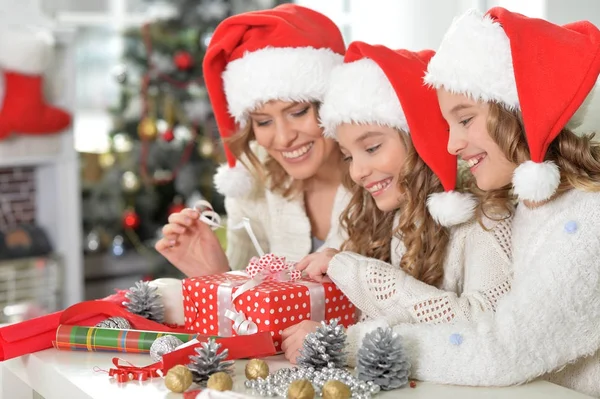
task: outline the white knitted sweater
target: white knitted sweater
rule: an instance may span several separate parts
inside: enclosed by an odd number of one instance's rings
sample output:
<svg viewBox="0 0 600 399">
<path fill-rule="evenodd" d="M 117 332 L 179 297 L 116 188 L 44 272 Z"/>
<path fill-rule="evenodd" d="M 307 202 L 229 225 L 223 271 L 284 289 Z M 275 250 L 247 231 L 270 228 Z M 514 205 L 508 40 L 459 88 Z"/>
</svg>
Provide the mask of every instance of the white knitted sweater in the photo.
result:
<svg viewBox="0 0 600 399">
<path fill-rule="evenodd" d="M 360 322 L 348 329 L 347 340 L 351 365 L 362 340 L 361 330 L 370 323 L 368 319 L 384 318 L 390 325 L 403 322 L 416 323 L 447 323 L 459 320 L 475 320 L 495 310 L 497 301 L 510 290 L 511 278 L 510 230 L 512 222 L 508 219 L 500 222 L 485 221 L 490 230 L 485 230 L 475 221 L 453 228 L 444 265 L 444 277 L 439 289 L 407 275 L 399 266 L 405 247 L 400 239 L 394 238 L 392 242 L 392 265 L 349 252 L 342 252 L 333 258 L 329 266 L 328 275 L 362 313 Z"/>
<path fill-rule="evenodd" d="M 600 398 L 600 194 L 573 190 L 551 202 L 532 210 L 520 204 L 513 220 L 513 288 L 497 304 L 495 314 L 472 321 L 458 321 L 453 324 L 424 325 L 414 324 L 400 324 L 393 328 L 403 337 L 413 368 L 413 377 L 421 380 L 450 384 L 484 386 L 502 386 L 518 384 L 540 377 L 587 394 Z M 361 329 L 361 337 L 372 329 L 386 324 L 384 319 L 372 321 Z"/>
<path fill-rule="evenodd" d="M 246 267 L 251 257 L 258 255 L 250 238 L 245 229 L 232 230 L 231 227 L 238 225 L 244 217 L 249 217 L 252 228 L 264 252 L 271 252 L 279 256 L 284 256 L 291 261 L 298 261 L 311 252 L 311 227 L 302 196 L 294 199 L 288 199 L 257 185 L 253 193 L 244 198 L 225 198 L 227 217 L 227 256 L 232 270 L 240 270 Z M 339 248 L 344 240 L 344 234 L 339 222 L 339 216 L 349 202 L 350 194 L 341 184 L 336 194 L 332 211 L 330 230 L 323 245 L 318 250 L 325 248 Z"/>
</svg>

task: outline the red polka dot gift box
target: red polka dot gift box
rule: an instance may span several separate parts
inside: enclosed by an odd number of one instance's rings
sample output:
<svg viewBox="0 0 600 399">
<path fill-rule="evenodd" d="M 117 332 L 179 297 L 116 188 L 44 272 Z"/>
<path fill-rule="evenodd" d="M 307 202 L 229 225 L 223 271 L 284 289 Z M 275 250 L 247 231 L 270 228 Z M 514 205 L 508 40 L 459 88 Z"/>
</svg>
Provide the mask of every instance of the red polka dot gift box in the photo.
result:
<svg viewBox="0 0 600 399">
<path fill-rule="evenodd" d="M 320 283 L 304 277 L 281 257 L 266 253 L 260 258 L 253 258 L 245 272 L 235 272 L 184 279 L 182 283 L 184 304 L 185 327 L 197 333 L 225 337 L 269 331 L 278 350 L 281 344 L 281 334 L 284 329 L 305 320 L 319 321 L 340 318 L 343 325 L 347 327 L 356 322 L 356 308 L 333 283 Z"/>
</svg>

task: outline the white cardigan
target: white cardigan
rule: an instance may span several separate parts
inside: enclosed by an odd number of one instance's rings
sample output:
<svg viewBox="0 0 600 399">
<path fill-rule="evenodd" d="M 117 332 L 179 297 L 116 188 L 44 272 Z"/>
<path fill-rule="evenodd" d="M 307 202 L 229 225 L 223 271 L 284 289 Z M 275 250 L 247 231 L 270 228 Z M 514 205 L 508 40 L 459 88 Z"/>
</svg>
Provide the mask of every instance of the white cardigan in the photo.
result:
<svg viewBox="0 0 600 399">
<path fill-rule="evenodd" d="M 240 270 L 246 267 L 251 257 L 258 255 L 245 229 L 232 230 L 231 227 L 238 225 L 244 217 L 249 218 L 253 230 L 263 250 L 281 256 L 285 256 L 287 260 L 298 261 L 311 252 L 312 241 L 311 234 L 311 224 L 307 214 L 302 196 L 291 199 L 287 199 L 258 185 L 252 193 L 244 198 L 225 198 L 225 204 L 227 215 L 227 256 L 232 270 Z M 343 242 L 345 237 L 339 222 L 340 215 L 350 201 L 350 193 L 340 184 L 335 197 L 331 217 L 331 227 L 324 243 L 318 250 L 325 248 L 339 248 Z"/>
<path fill-rule="evenodd" d="M 402 337 L 413 367 L 412 376 L 420 380 L 451 384 L 483 386 L 502 386 L 518 384 L 540 377 L 592 396 L 600 397 L 600 194 L 572 190 L 547 204 L 531 210 L 520 203 L 513 220 L 513 288 L 498 303 L 494 315 L 476 320 L 437 325 L 401 324 L 393 327 Z M 370 321 L 370 326 L 362 328 L 360 336 L 374 328 L 388 324 L 382 319 Z"/>
<path fill-rule="evenodd" d="M 362 313 L 363 320 L 382 318 L 393 325 L 401 322 L 414 323 L 450 323 L 460 320 L 466 321 L 478 319 L 495 310 L 497 301 L 510 290 L 511 273 L 510 235 L 511 221 L 507 219 L 500 222 L 485 221 L 492 230 L 485 230 L 475 221 L 452 228 L 444 265 L 444 278 L 439 288 L 424 283 L 410 276 L 399 267 L 400 260 L 406 250 L 400 239 L 394 238 L 392 242 L 392 265 L 349 252 L 343 252 L 333 257 L 328 270 L 328 275 Z M 361 321 L 347 330 L 347 338 L 350 364 L 354 363 L 354 357 L 361 343 L 363 335 L 361 331 L 370 321 Z"/>
</svg>

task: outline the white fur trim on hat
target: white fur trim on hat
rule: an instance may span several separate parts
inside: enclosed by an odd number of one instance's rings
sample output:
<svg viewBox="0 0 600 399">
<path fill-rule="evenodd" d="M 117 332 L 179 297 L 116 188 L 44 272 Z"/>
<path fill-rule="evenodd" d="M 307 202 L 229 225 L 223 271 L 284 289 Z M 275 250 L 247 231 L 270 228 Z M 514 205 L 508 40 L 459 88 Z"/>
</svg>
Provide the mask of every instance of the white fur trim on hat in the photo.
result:
<svg viewBox="0 0 600 399">
<path fill-rule="evenodd" d="M 227 197 L 238 198 L 246 196 L 252 191 L 255 179 L 252 175 L 242 163 L 238 161 L 235 167 L 231 168 L 228 164 L 224 164 L 220 165 L 214 177 L 214 183 L 216 188 L 219 193 Z"/>
<path fill-rule="evenodd" d="M 430 61 L 424 81 L 436 89 L 443 88 L 453 93 L 466 95 L 475 100 L 500 102 L 509 109 L 519 109 L 519 103 L 512 61 L 509 39 L 500 24 L 487 15 L 482 15 L 478 10 L 470 10 L 466 13 L 455 19 L 444 37 L 439 49 Z"/>
<path fill-rule="evenodd" d="M 52 61 L 53 55 L 54 38 L 50 32 L 45 30 L 32 28 L 18 28 L 12 27 L 9 29 L 5 28 L 0 31 L 0 69 L 32 75 L 41 75 L 49 66 Z"/>
<path fill-rule="evenodd" d="M 376 124 L 400 129 L 408 132 L 408 126 L 400 102 L 394 89 L 381 68 L 373 60 L 365 58 L 354 62 L 341 65 L 335 68 L 331 75 L 331 80 L 321 107 L 319 113 L 325 137 L 336 138 L 335 130 L 340 124 L 345 123 Z"/>
<path fill-rule="evenodd" d="M 235 119 L 238 124 L 243 124 L 250 112 L 265 103 L 272 100 L 293 101 L 322 101 L 327 87 L 332 69 L 343 62 L 343 56 L 327 48 L 317 49 L 311 47 L 287 48 L 276 48 L 268 47 L 263 49 L 247 53 L 241 58 L 228 63 L 222 77 L 230 115 Z"/>
<path fill-rule="evenodd" d="M 560 172 L 558 167 L 555 163 L 548 161 L 542 163 L 538 163 L 531 161 L 526 161 L 518 166 L 515 171 L 512 180 L 515 194 L 521 200 L 526 200 L 537 202 L 547 200 L 553 196 L 560 183 Z"/>
<path fill-rule="evenodd" d="M 429 212 L 436 222 L 443 226 L 448 227 L 464 223 L 472 219 L 477 202 L 474 196 L 470 194 L 452 191 L 447 192 L 433 193 L 428 196 L 427 205 Z"/>
</svg>

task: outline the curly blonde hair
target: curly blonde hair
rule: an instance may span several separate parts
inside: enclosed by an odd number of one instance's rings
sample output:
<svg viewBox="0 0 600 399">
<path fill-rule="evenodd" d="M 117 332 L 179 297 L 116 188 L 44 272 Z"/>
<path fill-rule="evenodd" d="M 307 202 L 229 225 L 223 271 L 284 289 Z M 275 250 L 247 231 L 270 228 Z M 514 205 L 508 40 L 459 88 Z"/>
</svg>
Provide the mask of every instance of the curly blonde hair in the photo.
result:
<svg viewBox="0 0 600 399">
<path fill-rule="evenodd" d="M 449 240 L 449 230 L 437 224 L 427 210 L 426 201 L 429 194 L 443 191 L 443 187 L 437 177 L 418 155 L 408 135 L 404 132 L 399 132 L 407 151 L 407 156 L 403 166 L 398 185 L 401 194 L 399 200 L 399 224 L 394 230 L 393 226 L 396 212 L 384 212 L 378 209 L 372 196 L 362 187 L 352 181 L 346 169 L 343 182 L 352 195 L 350 202 L 340 217 L 341 226 L 347 230 L 348 238 L 342 245 L 341 249 L 358 253 L 362 255 L 387 262 L 391 261 L 391 239 L 395 236 L 401 238 L 407 250 L 401 259 L 400 267 L 410 275 L 430 285 L 439 286 L 443 277 L 443 265 Z"/>
<path fill-rule="evenodd" d="M 600 144 L 593 141 L 595 133 L 579 136 L 567 128 L 563 128 L 557 137 L 551 142 L 544 160 L 553 162 L 559 167 L 561 178 L 560 184 L 553 198 L 573 189 L 596 192 L 600 191 Z M 516 165 L 520 164 L 530 159 L 530 154 L 526 139 L 521 112 L 508 110 L 500 104 L 490 103 L 487 125 L 488 131 L 491 137 L 498 145 L 508 160 Z M 516 199 L 512 192 L 512 183 L 499 189 L 485 192 L 477 188 L 472 177 L 471 182 L 471 190 L 479 197 L 478 216 L 481 224 L 483 215 L 493 219 L 509 217 L 514 213 Z"/>
</svg>

